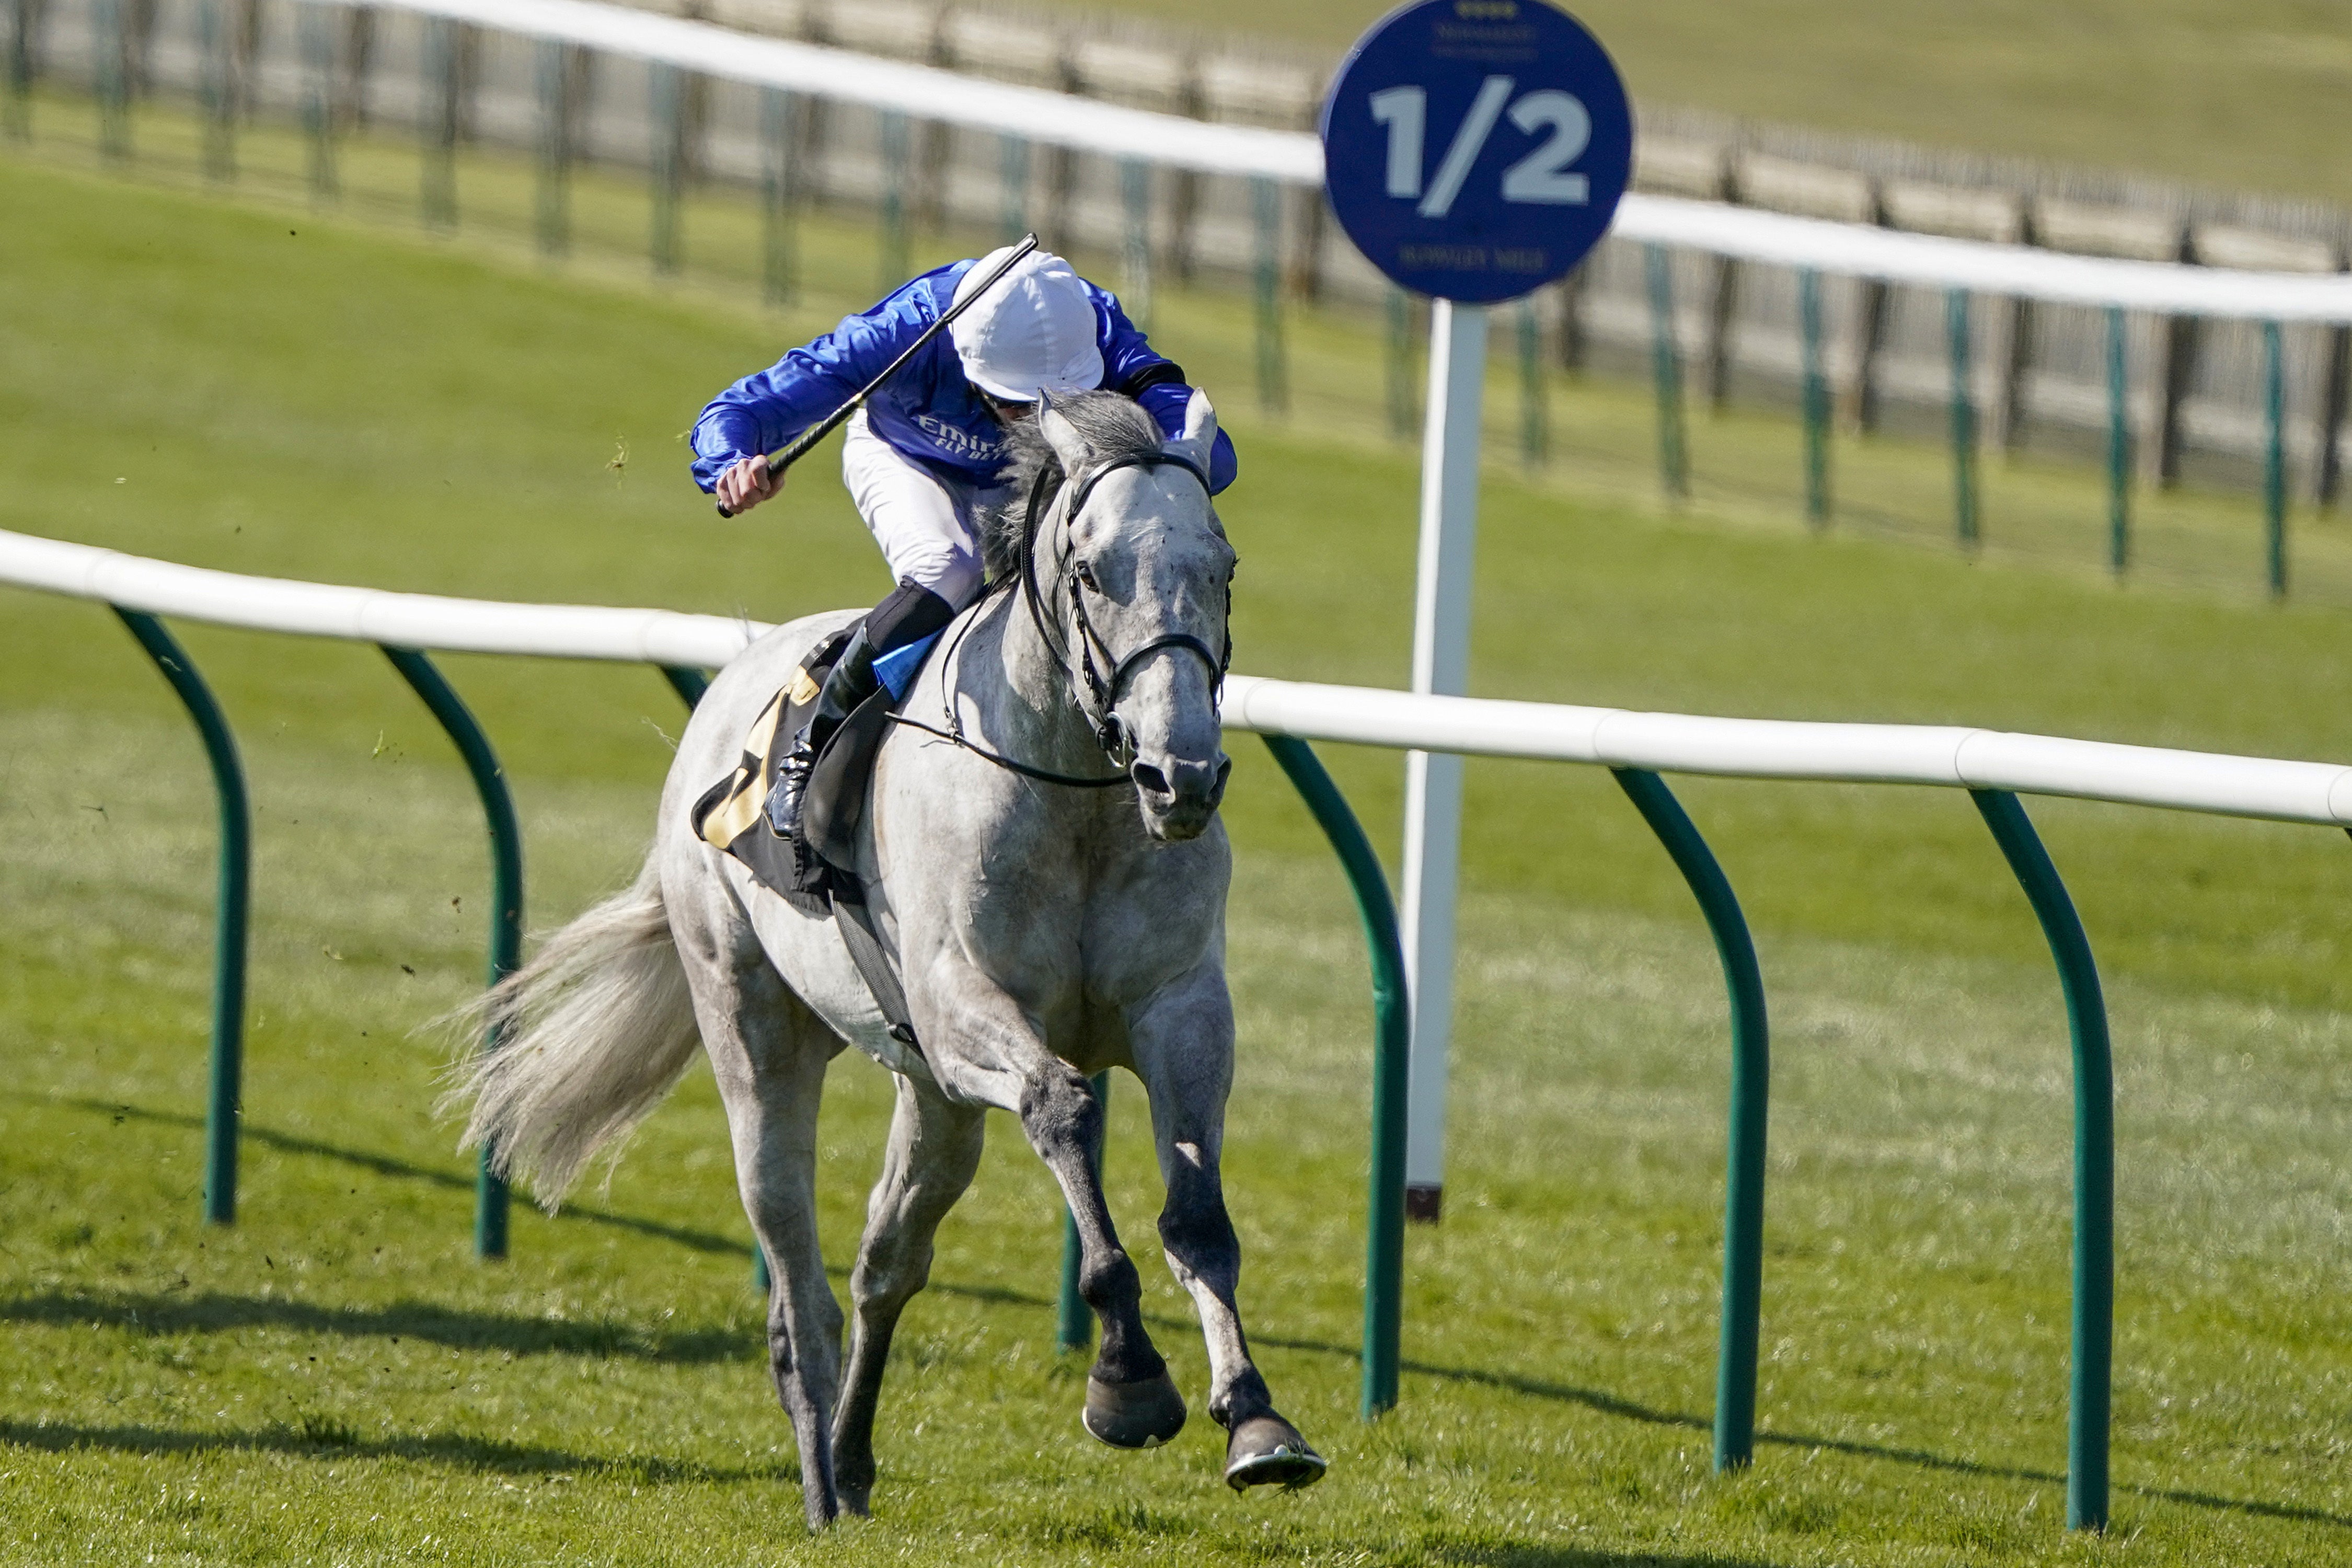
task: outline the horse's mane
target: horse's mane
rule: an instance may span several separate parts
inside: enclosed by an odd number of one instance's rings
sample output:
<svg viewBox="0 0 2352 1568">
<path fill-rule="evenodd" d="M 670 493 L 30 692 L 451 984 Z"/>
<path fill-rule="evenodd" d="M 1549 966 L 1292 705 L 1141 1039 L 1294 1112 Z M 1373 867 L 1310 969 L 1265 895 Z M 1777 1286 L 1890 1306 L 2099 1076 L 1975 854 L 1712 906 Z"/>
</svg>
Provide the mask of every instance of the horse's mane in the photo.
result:
<svg viewBox="0 0 2352 1568">
<path fill-rule="evenodd" d="M 1046 504 L 1066 480 L 1061 461 L 1044 435 L 1039 416 L 1008 422 L 1006 437 L 1011 455 L 1008 499 L 982 518 L 982 553 L 989 576 L 996 577 L 1015 569 L 1030 495 L 1041 473 L 1046 477 Z M 1050 408 L 1075 426 L 1093 463 L 1160 452 L 1164 439 L 1154 419 L 1133 399 L 1113 391 L 1097 389 L 1051 399 Z"/>
</svg>

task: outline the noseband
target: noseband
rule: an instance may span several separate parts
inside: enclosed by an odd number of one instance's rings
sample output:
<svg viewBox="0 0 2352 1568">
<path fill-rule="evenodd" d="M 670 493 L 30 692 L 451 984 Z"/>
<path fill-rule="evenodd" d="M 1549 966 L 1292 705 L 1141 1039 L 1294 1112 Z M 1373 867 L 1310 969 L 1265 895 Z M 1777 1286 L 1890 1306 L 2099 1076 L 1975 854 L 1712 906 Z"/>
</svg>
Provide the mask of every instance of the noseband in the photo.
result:
<svg viewBox="0 0 2352 1568">
<path fill-rule="evenodd" d="M 1079 703 L 1105 755 L 1123 769 L 1131 762 L 1133 747 L 1114 708 L 1127 682 L 1143 660 L 1161 649 L 1175 648 L 1194 654 L 1212 673 L 1213 694 L 1219 700 L 1231 660 L 1230 597 L 1222 654 L 1189 633 L 1169 633 L 1146 642 L 1122 657 L 1115 654 L 1094 626 L 1086 608 L 1086 594 L 1102 592 L 1084 562 L 1070 564 L 1064 576 L 1078 636 L 1075 672 L 1068 641 L 1056 633 L 1038 582 L 1038 533 L 1052 470 L 1041 470 L 1031 490 L 1021 537 L 1018 571 L 1030 617 L 1077 695 L 1080 682 L 1084 691 Z M 1210 481 L 1199 465 L 1184 456 L 1160 450 L 1120 456 L 1091 470 L 1077 485 L 1064 513 L 1065 532 L 1073 526 L 1097 484 L 1109 474 L 1123 468 L 1178 468 L 1194 477 L 1207 492 Z"/>
</svg>

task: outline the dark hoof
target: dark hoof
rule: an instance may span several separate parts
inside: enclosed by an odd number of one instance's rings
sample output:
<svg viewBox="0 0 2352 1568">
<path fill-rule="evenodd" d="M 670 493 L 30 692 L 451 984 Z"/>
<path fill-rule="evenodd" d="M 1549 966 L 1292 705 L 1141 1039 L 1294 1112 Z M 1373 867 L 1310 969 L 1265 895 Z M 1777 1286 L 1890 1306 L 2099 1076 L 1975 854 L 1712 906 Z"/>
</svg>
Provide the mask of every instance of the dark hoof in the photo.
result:
<svg viewBox="0 0 2352 1568">
<path fill-rule="evenodd" d="M 1278 1485 L 1286 1490 L 1297 1490 L 1323 1478 L 1328 1462 L 1311 1448 L 1295 1428 L 1278 1415 L 1267 1415 L 1244 1419 L 1230 1435 L 1224 1479 L 1239 1493 L 1258 1485 Z"/>
<path fill-rule="evenodd" d="M 1182 1396 L 1165 1371 L 1156 1376 L 1123 1384 L 1107 1384 L 1089 1375 L 1082 1424 L 1090 1436 L 1111 1447 L 1130 1449 L 1155 1447 L 1173 1438 L 1184 1426 L 1187 1411 Z"/>
</svg>

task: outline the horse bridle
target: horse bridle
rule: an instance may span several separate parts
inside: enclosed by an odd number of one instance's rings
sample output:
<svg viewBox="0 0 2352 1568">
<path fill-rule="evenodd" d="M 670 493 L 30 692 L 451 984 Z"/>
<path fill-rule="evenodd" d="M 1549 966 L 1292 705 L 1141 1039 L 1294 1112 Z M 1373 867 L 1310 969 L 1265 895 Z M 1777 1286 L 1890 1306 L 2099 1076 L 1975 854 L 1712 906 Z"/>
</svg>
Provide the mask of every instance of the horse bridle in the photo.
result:
<svg viewBox="0 0 2352 1568">
<path fill-rule="evenodd" d="M 1037 535 L 1055 470 L 1049 467 L 1040 470 L 1027 501 L 1019 543 L 1016 573 L 1032 621 L 1056 662 L 1101 750 L 1122 771 L 1101 778 L 1063 774 L 1011 758 L 976 742 L 963 733 L 950 698 L 944 700 L 943 724 L 938 727 L 894 711 L 890 721 L 928 733 L 971 752 L 992 763 L 1036 781 L 1070 787 L 1106 788 L 1131 783 L 1132 746 L 1113 710 L 1119 692 L 1143 658 L 1167 647 L 1191 651 L 1214 672 L 1214 696 L 1220 700 L 1232 653 L 1229 591 L 1222 656 L 1191 634 L 1172 633 L 1152 639 L 1121 658 L 1113 654 L 1085 612 L 1084 593 L 1101 591 L 1083 563 L 1073 563 L 1066 575 L 1074 617 L 1080 631 L 1079 663 L 1074 675 L 1067 640 L 1055 633 L 1038 585 L 1036 565 Z M 1066 532 L 1102 478 L 1123 468 L 1180 467 L 1209 489 L 1209 480 L 1199 464 L 1174 452 L 1139 452 L 1113 459 L 1090 471 L 1076 487 L 1063 516 Z M 977 617 L 967 617 L 950 642 L 948 657 Z M 1001 577 L 982 590 L 985 599 L 1007 584 Z M 1095 661 L 1097 651 L 1111 671 L 1106 679 Z"/>
<path fill-rule="evenodd" d="M 1034 625 L 1063 670 L 1103 752 L 1124 771 L 1133 761 L 1133 745 L 1114 709 L 1124 686 L 1145 658 L 1171 647 L 1194 654 L 1212 671 L 1213 697 L 1220 700 L 1232 658 L 1229 594 L 1223 652 L 1212 649 L 1202 638 L 1184 632 L 1165 633 L 1118 657 L 1096 629 L 1086 610 L 1086 594 L 1102 592 L 1084 560 L 1069 563 L 1064 577 L 1078 637 L 1074 672 L 1069 641 L 1058 634 L 1045 607 L 1037 573 L 1038 535 L 1052 473 L 1050 468 L 1039 472 L 1029 497 L 1021 536 L 1018 568 L 1024 598 Z M 1077 483 L 1063 513 L 1063 529 L 1066 535 L 1101 479 L 1120 469 L 1175 467 L 1190 474 L 1208 491 L 1209 479 L 1199 463 L 1172 451 L 1127 453 L 1093 468 Z"/>
</svg>

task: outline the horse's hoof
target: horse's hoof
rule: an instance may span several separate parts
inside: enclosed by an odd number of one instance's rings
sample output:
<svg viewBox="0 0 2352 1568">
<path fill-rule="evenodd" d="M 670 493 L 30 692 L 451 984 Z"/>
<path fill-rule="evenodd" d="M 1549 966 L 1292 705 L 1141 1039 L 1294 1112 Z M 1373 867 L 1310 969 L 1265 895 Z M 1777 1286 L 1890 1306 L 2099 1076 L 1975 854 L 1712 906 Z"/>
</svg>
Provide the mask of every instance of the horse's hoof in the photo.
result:
<svg viewBox="0 0 2352 1568">
<path fill-rule="evenodd" d="M 1165 1371 L 1155 1376 L 1122 1384 L 1108 1384 L 1089 1376 L 1082 1424 L 1089 1435 L 1108 1446 L 1129 1449 L 1154 1447 L 1171 1440 L 1184 1426 L 1187 1413 L 1183 1398 Z"/>
<path fill-rule="evenodd" d="M 1286 1491 L 1299 1489 L 1322 1479 L 1329 1463 L 1312 1449 L 1291 1425 L 1279 1416 L 1270 1414 L 1248 1418 L 1234 1428 L 1229 1438 L 1225 1480 L 1237 1493 L 1257 1485 L 1277 1484 Z"/>
</svg>

